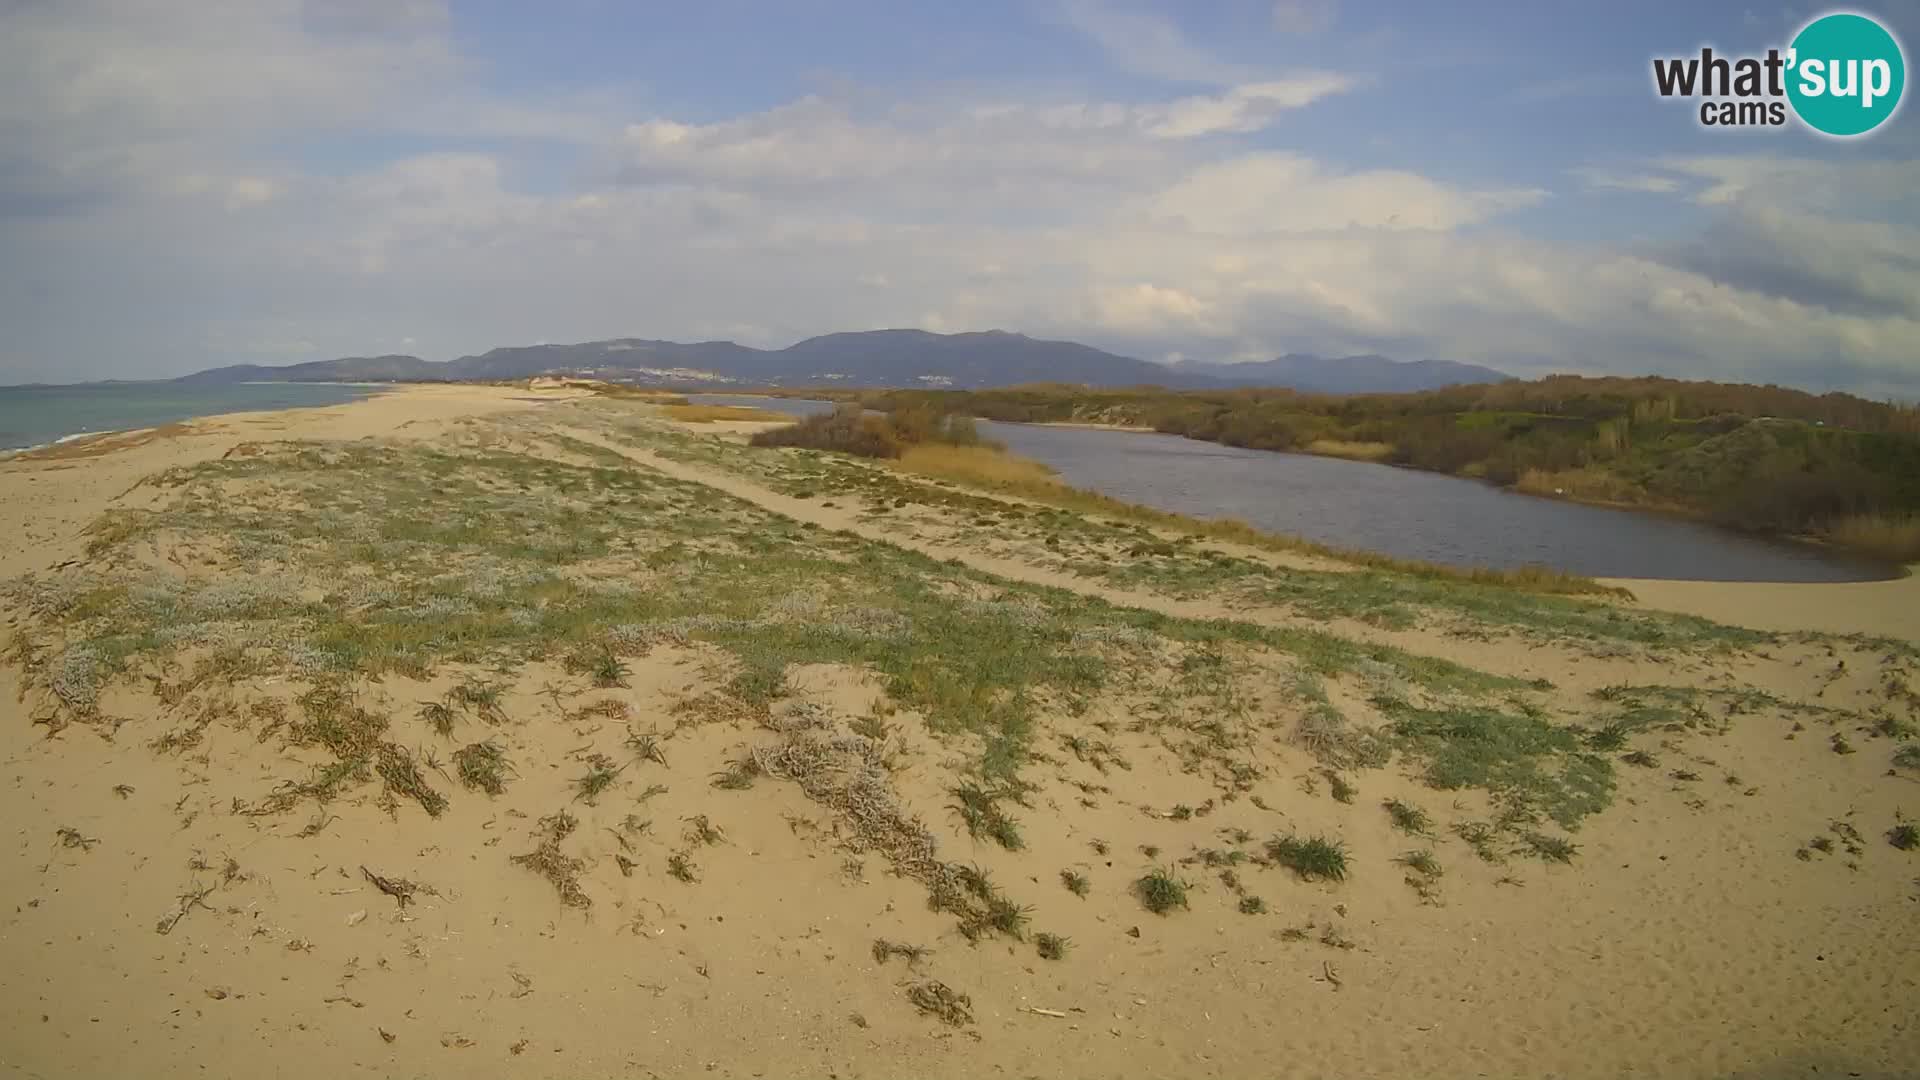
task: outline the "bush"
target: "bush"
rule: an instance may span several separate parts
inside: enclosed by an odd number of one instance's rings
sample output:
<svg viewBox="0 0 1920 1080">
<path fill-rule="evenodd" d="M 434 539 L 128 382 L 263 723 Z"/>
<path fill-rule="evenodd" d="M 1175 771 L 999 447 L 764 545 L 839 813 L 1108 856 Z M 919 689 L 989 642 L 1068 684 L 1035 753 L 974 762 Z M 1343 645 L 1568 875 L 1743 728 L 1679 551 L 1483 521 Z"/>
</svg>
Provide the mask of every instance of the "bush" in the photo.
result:
<svg viewBox="0 0 1920 1080">
<path fill-rule="evenodd" d="M 765 447 L 795 447 L 834 451 L 875 458 L 894 458 L 899 456 L 903 447 L 892 426 L 884 417 L 866 414 L 858 405 L 844 405 L 829 413 L 813 415 L 790 425 L 757 433 L 750 438 L 751 445 Z"/>
<path fill-rule="evenodd" d="M 831 413 L 813 415 L 796 423 L 755 434 L 749 442 L 760 447 L 798 447 L 839 452 L 874 458 L 898 458 L 907 447 L 929 444 L 964 446 L 986 445 L 972 417 L 941 412 L 928 406 L 905 405 L 886 415 L 868 412 L 858 404 L 844 404 Z"/>
</svg>

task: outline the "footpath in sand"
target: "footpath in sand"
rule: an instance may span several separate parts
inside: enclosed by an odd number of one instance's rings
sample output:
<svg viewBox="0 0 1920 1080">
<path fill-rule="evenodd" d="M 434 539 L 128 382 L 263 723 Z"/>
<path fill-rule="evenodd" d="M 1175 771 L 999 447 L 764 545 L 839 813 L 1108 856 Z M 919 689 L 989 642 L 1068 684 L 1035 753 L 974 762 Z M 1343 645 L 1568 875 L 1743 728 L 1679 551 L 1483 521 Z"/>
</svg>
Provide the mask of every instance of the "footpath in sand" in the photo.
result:
<svg viewBox="0 0 1920 1080">
<path fill-rule="evenodd" d="M 21 702 L 0 730 L 7 895 L 0 916 L 0 1075 L 795 1076 L 1907 1076 L 1920 1061 L 1912 940 L 1920 860 L 1887 840 L 1902 816 L 1920 815 L 1919 772 L 1896 763 L 1915 718 L 1910 647 L 1677 629 L 1732 646 L 1582 640 L 1430 617 L 1378 624 L 1082 578 L 939 525 L 942 508 L 787 495 L 762 478 L 667 456 L 679 444 L 644 405 L 452 387 L 404 390 L 346 407 L 214 419 L 85 455 L 0 462 L 0 529 L 29 540 L 0 553 L 0 579 L 33 571 L 38 587 L 7 594 L 7 629 L 37 643 L 28 668 L 0 668 L 0 700 Z M 1750 626 L 1913 635 L 1913 624 L 1860 603 L 1907 585 L 1793 587 L 1798 612 L 1754 607 Z M 78 711 L 49 698 L 84 635 L 151 657 Z M 1543 793 L 1534 822 L 1506 822 L 1474 767 Z M 1282 840 L 1339 840 L 1345 876 L 1299 872 Z M 313 658 L 342 644 L 396 661 L 321 678 Z M 1186 889 L 1163 914 L 1146 909 L 1138 882 L 1158 868 Z M 556 647 L 490 656 L 475 645 L 551 627 Z M 499 750 L 498 793 L 468 785 L 468 750 Z M 1644 592 L 1638 608 L 1774 593 L 1715 585 L 1692 597 Z M 197 677 L 194 664 L 237 638 L 255 662 Z M 990 905 L 978 923 L 966 894 L 930 910 L 945 882 Z M 995 747 L 1016 738 L 1025 762 L 1009 774 Z M 1418 722 L 1420 738 L 1367 732 Z M 1586 813 L 1570 831 L 1542 811 Z"/>
</svg>

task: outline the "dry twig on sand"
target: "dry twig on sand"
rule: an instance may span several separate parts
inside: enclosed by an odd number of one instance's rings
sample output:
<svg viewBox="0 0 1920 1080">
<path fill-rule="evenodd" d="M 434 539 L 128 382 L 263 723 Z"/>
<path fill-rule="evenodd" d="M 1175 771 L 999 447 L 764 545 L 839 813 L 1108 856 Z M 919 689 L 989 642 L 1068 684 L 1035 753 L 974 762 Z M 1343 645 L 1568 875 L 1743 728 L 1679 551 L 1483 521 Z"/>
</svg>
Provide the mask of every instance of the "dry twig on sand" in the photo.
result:
<svg viewBox="0 0 1920 1080">
<path fill-rule="evenodd" d="M 414 899 L 417 893 L 424 892 L 430 895 L 434 895 L 433 891 L 404 878 L 388 878 L 371 871 L 362 864 L 360 869 L 367 880 L 383 893 L 394 898 L 398 907 L 403 908 Z"/>
<path fill-rule="evenodd" d="M 939 981 L 929 981 L 913 985 L 908 991 L 909 1000 L 919 1009 L 951 1025 L 962 1026 L 973 1022 L 970 996 L 953 990 Z"/>
</svg>

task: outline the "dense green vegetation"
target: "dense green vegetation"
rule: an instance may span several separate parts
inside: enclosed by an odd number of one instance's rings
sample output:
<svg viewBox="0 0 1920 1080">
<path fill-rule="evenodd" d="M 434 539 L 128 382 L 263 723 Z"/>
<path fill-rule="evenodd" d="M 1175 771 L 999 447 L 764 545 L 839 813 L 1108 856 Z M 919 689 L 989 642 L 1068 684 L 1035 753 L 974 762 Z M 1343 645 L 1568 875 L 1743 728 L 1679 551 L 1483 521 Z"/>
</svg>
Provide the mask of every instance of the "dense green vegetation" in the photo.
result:
<svg viewBox="0 0 1920 1080">
<path fill-rule="evenodd" d="M 1128 424 L 1241 447 L 1343 454 L 1469 477 L 1540 494 L 1683 511 L 1733 527 L 1767 533 L 1822 535 L 1858 550 L 1893 559 L 1920 560 L 1920 409 L 1873 402 L 1843 394 L 1813 395 L 1783 388 L 1641 379 L 1555 377 L 1536 381 L 1454 387 L 1422 393 L 1338 396 L 1271 390 L 1176 392 L 1147 388 L 1108 391 L 1053 385 L 982 391 L 889 391 L 860 396 L 868 407 L 952 410 L 990 419 L 1016 421 L 1091 421 Z"/>
</svg>

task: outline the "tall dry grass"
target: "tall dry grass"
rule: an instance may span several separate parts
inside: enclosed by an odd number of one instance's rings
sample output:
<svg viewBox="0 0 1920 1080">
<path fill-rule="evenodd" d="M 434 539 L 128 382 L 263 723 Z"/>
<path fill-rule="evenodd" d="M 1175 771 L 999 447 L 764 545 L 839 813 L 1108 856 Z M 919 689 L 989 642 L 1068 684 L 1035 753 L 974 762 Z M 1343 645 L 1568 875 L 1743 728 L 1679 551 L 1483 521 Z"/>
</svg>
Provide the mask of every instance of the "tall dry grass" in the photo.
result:
<svg viewBox="0 0 1920 1080">
<path fill-rule="evenodd" d="M 1031 495 L 1065 488 L 1050 468 L 1041 463 L 986 445 L 959 446 L 940 444 L 924 444 L 908 448 L 898 461 L 897 468 L 916 474 L 1009 493 Z"/>
<path fill-rule="evenodd" d="M 1513 486 L 1516 490 L 1531 494 L 1569 498 L 1584 502 L 1623 505 L 1646 505 L 1652 501 L 1641 487 L 1624 478 L 1596 467 L 1548 471 L 1530 468 L 1521 471 Z"/>
<path fill-rule="evenodd" d="M 1861 514 L 1841 518 L 1829 524 L 1821 533 L 1828 542 L 1855 552 L 1904 565 L 1920 563 L 1920 515 Z"/>
<path fill-rule="evenodd" d="M 1139 505 L 1065 484 L 1047 466 L 994 447 L 924 445 L 908 447 L 892 466 L 907 472 L 1016 496 L 1058 507 L 1231 542 L 1262 550 L 1326 558 L 1358 566 L 1436 580 L 1504 587 L 1542 593 L 1632 596 L 1630 592 L 1583 577 L 1540 567 L 1500 570 L 1457 568 L 1325 545 L 1305 539 L 1268 532 L 1238 519 L 1199 519 Z"/>
<path fill-rule="evenodd" d="M 1394 451 L 1392 444 L 1384 442 L 1354 441 L 1335 439 L 1316 439 L 1302 447 L 1305 453 L 1368 462 L 1382 462 L 1388 459 Z"/>
<path fill-rule="evenodd" d="M 688 423 L 708 423 L 718 421 L 781 422 L 787 419 L 784 415 L 767 410 L 751 407 L 684 404 L 668 404 L 661 406 L 661 414 L 668 419 Z"/>
</svg>

